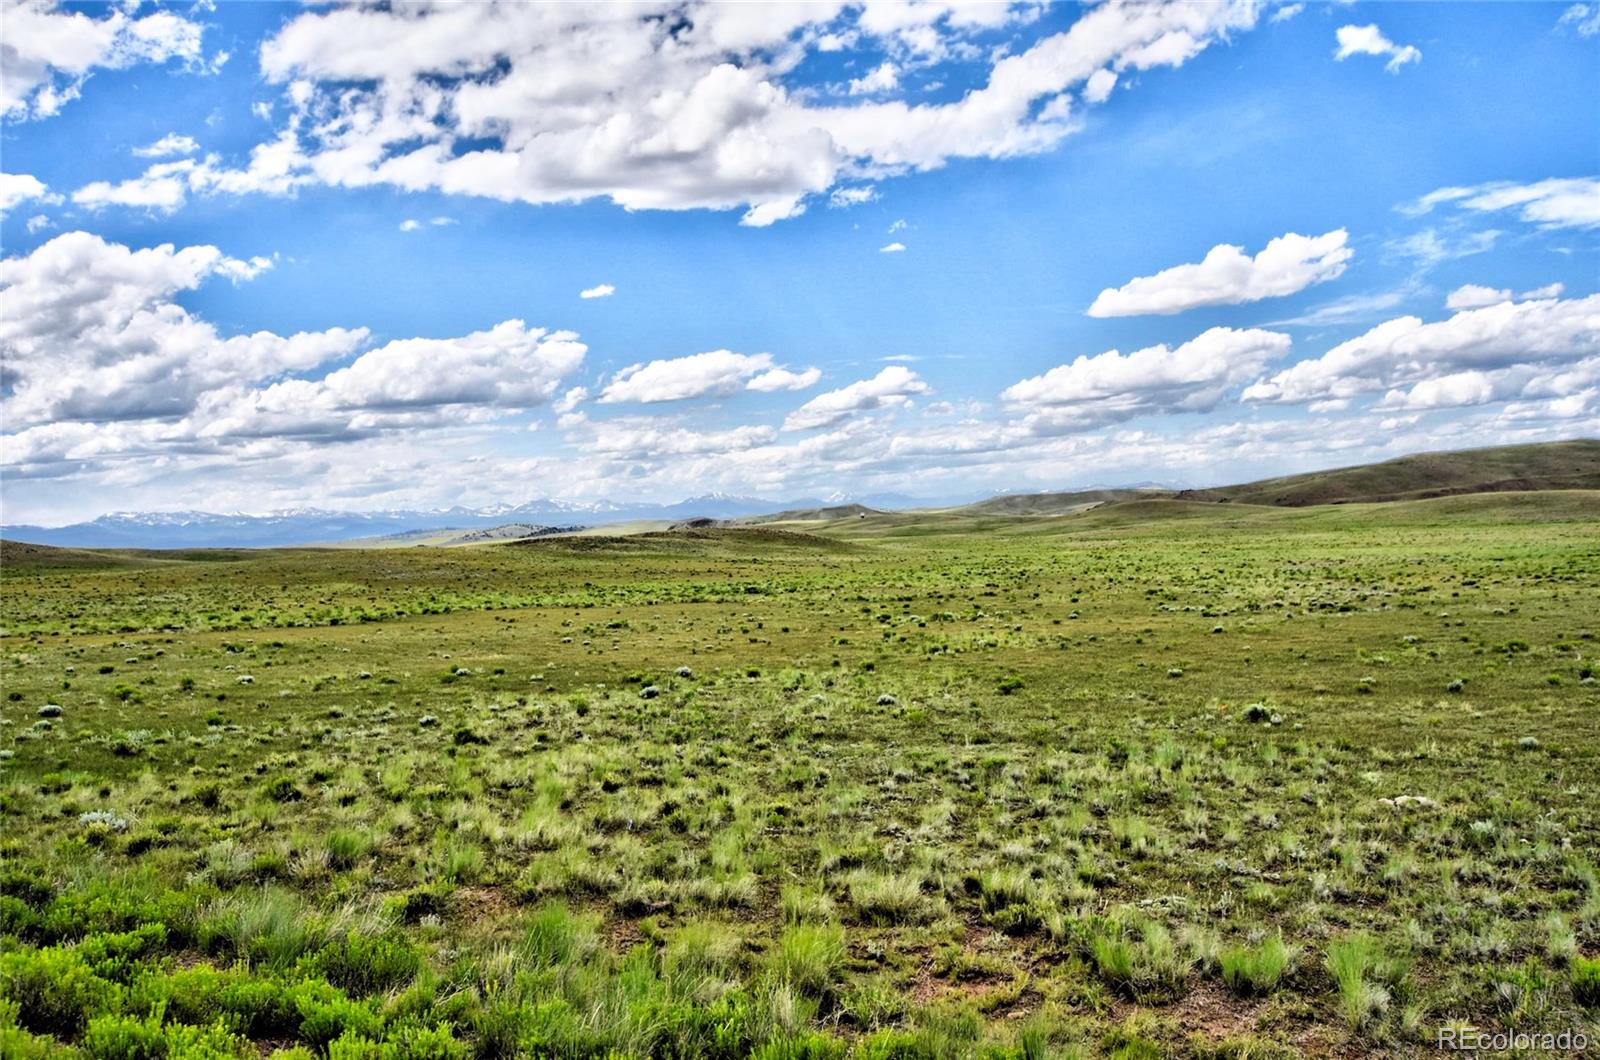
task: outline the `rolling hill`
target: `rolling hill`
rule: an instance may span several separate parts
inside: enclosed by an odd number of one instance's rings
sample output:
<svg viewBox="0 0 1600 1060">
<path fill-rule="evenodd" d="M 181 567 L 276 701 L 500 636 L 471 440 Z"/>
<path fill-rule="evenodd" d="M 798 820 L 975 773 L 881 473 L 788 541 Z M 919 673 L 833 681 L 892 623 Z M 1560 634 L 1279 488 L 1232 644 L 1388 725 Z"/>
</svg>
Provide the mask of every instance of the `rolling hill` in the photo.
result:
<svg viewBox="0 0 1600 1060">
<path fill-rule="evenodd" d="M 1239 485 L 1177 492 L 1178 499 L 1283 506 L 1298 506 L 1421 499 L 1471 493 L 1573 489 L 1600 489 L 1600 440 L 1583 440 L 1419 454 L 1376 463 L 1262 480 Z"/>
<path fill-rule="evenodd" d="M 1002 495 L 959 508 L 963 512 L 988 515 L 1060 515 L 1084 510 L 1102 504 L 1171 495 L 1170 491 L 1139 489 L 1091 489 L 1087 490 Z"/>
<path fill-rule="evenodd" d="M 1382 462 L 1200 489 L 1102 489 L 1002 495 L 950 510 L 975 515 L 1065 515 L 1106 505 L 1159 499 L 1288 507 L 1415 500 L 1472 493 L 1586 489 L 1600 489 L 1600 440 L 1580 440 L 1419 454 Z"/>
<path fill-rule="evenodd" d="M 682 528 L 792 524 L 837 528 L 846 524 L 911 525 L 934 515 L 972 517 L 975 527 L 992 519 L 1061 516 L 1152 500 L 1286 507 L 1416 500 L 1477 493 L 1600 490 L 1600 440 L 1578 440 L 1410 455 L 1388 461 L 1207 488 L 1176 490 L 1145 486 L 1004 494 L 956 507 L 896 497 L 893 503 L 791 501 L 786 503 L 712 494 L 669 505 L 598 503 L 583 506 L 542 500 L 516 507 L 353 513 L 310 510 L 266 516 L 221 516 L 202 513 L 119 513 L 67 527 L 12 526 L 0 528 L 4 540 L 83 549 L 250 549 L 340 543 L 344 548 L 476 544 L 571 533 L 607 536 Z M 22 553 L 9 553 L 6 561 L 21 562 Z"/>
</svg>

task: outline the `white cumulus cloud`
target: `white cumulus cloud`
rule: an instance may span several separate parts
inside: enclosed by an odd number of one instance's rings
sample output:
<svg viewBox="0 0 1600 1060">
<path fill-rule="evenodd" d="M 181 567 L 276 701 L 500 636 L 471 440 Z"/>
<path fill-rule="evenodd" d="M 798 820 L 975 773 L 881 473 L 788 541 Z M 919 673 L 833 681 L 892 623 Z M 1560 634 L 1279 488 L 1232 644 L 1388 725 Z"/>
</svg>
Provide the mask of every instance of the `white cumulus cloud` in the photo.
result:
<svg viewBox="0 0 1600 1060">
<path fill-rule="evenodd" d="M 1265 330 L 1215 327 L 1172 349 L 1163 344 L 1140 349 L 1125 355 L 1115 349 L 1095 356 L 1084 356 L 1008 387 L 1000 396 L 1011 405 L 1041 413 L 1031 427 L 1035 430 L 1098 425 L 1152 412 L 1196 412 L 1212 410 L 1233 387 L 1258 374 L 1267 362 L 1283 357 L 1292 346 L 1289 335 Z"/>
<path fill-rule="evenodd" d="M 746 386 L 748 390 L 759 392 L 791 391 L 805 389 L 815 385 L 822 378 L 820 369 L 814 367 L 798 372 L 777 368 L 770 369 L 750 378 Z"/>
<path fill-rule="evenodd" d="M 1421 61 L 1422 53 L 1414 46 L 1397 44 L 1386 37 L 1375 23 L 1363 26 L 1347 25 L 1339 27 L 1336 32 L 1337 47 L 1334 58 L 1341 61 L 1355 55 L 1369 55 L 1389 58 L 1384 68 L 1391 73 L 1397 73 L 1404 64 Z"/>
<path fill-rule="evenodd" d="M 745 389 L 764 391 L 791 389 L 812 385 L 820 375 L 811 372 L 793 373 L 776 366 L 770 353 L 741 354 L 721 349 L 678 358 L 657 360 L 625 367 L 614 375 L 599 397 L 601 403 L 637 402 L 648 403 L 683 400 L 709 396 L 728 396 Z"/>
<path fill-rule="evenodd" d="M 1507 301 L 1459 311 L 1447 319 L 1430 323 L 1412 315 L 1389 320 L 1317 357 L 1296 364 L 1247 388 L 1242 396 L 1249 401 L 1292 403 L 1344 398 L 1416 384 L 1466 372 L 1556 365 L 1600 354 L 1600 294 L 1578 299 L 1541 298 L 1518 302 Z M 1470 377 L 1463 376 L 1449 384 L 1434 382 L 1431 387 L 1460 386 Z"/>
<path fill-rule="evenodd" d="M 1051 150 L 1080 127 L 1070 103 L 1079 89 L 1099 99 L 1115 77 L 1182 65 L 1209 47 L 1255 25 L 1260 11 L 1254 2 L 1103 4 L 1086 9 L 1064 30 L 1008 47 L 979 47 L 972 38 L 1036 16 L 1030 5 L 938 3 L 742 5 L 692 2 L 662 6 L 547 4 L 366 5 L 306 10 L 288 21 L 260 50 L 261 71 L 284 88 L 277 136 L 241 171 L 209 159 L 145 174 L 122 186 L 101 182 L 81 190 L 83 204 L 170 207 L 188 194 L 286 193 L 307 182 L 352 187 L 376 185 L 534 203 L 576 202 L 601 196 L 629 209 L 743 209 L 742 223 L 761 227 L 801 214 L 814 197 L 845 206 L 860 192 L 832 198 L 838 188 L 944 165 L 957 158 L 1005 158 Z M 789 80 L 807 54 L 833 47 L 878 63 L 861 82 L 868 95 L 826 99 Z M 977 86 L 956 100 L 911 103 L 890 76 L 902 59 L 960 63 Z"/>
<path fill-rule="evenodd" d="M 121 69 L 144 63 L 162 63 L 176 58 L 195 65 L 201 58 L 203 24 L 170 11 L 160 10 L 135 18 L 119 4 L 99 18 L 83 10 L 59 6 L 49 0 L 24 0 L 3 5 L 4 43 L 0 48 L 0 113 L 9 118 L 41 118 L 53 115 L 66 103 L 78 97 L 83 84 L 96 69 Z"/>
<path fill-rule="evenodd" d="M 1477 308 L 1511 300 L 1512 292 L 1508 289 L 1498 289 L 1472 284 L 1466 284 L 1450 292 L 1445 302 L 1447 309 L 1456 310 Z"/>
<path fill-rule="evenodd" d="M 1291 294 L 1342 275 L 1353 253 L 1347 244 L 1347 231 L 1339 229 L 1315 237 L 1289 233 L 1273 239 L 1252 259 L 1240 246 L 1223 244 L 1213 247 L 1201 262 L 1176 266 L 1146 277 L 1138 277 L 1119 288 L 1106 288 L 1087 310 L 1091 317 L 1112 317 L 1151 314 L 1172 314 L 1198 307 L 1247 303 Z"/>
<path fill-rule="evenodd" d="M 815 397 L 787 416 L 784 423 L 784 430 L 802 430 L 835 425 L 860 412 L 903 405 L 909 402 L 912 396 L 928 393 L 931 388 L 912 371 L 902 366 L 896 365 L 884 368 L 876 376 Z"/>
<path fill-rule="evenodd" d="M 604 283 L 582 290 L 579 295 L 581 299 L 589 300 L 608 297 L 614 294 L 616 289 L 613 285 Z"/>
<path fill-rule="evenodd" d="M 199 149 L 199 145 L 191 136 L 170 133 L 143 147 L 135 148 L 131 151 L 135 156 L 150 158 L 163 158 L 195 154 Z"/>
<path fill-rule="evenodd" d="M 63 201 L 61 196 L 50 192 L 46 184 L 30 174 L 16 174 L 0 172 L 0 215 L 25 202 L 39 202 L 47 204 L 58 204 Z"/>
<path fill-rule="evenodd" d="M 109 419 L 180 415 L 190 411 L 203 391 L 311 367 L 356 348 L 367 338 L 365 329 L 336 329 L 285 336 L 265 331 L 226 337 L 173 300 L 216 275 L 237 281 L 251 279 L 272 264 L 267 258 L 236 259 L 211 246 L 174 247 L 171 243 L 136 251 L 81 231 L 59 235 L 25 256 L 0 260 L 0 345 L 9 390 L 0 406 L 9 425 L 23 425 L 63 419 Z"/>
</svg>

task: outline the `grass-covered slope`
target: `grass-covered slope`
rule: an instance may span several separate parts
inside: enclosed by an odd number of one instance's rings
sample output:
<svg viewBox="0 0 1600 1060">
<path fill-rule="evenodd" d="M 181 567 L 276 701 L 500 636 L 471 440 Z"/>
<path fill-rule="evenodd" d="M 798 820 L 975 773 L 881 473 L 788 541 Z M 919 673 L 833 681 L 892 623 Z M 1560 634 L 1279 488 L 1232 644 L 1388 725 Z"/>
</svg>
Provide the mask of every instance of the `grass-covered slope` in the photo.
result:
<svg viewBox="0 0 1600 1060">
<path fill-rule="evenodd" d="M 1567 441 L 1414 455 L 1388 461 L 1206 489 L 1172 491 L 1153 489 L 1108 489 L 1003 495 L 954 510 L 971 515 L 1007 515 L 1018 516 L 1075 514 L 1106 504 L 1159 499 L 1283 506 L 1301 506 L 1407 500 L 1475 493 L 1600 489 L 1600 440 Z"/>
<path fill-rule="evenodd" d="M 1081 511 L 1100 504 L 1139 499 L 1146 496 L 1166 496 L 1166 492 L 1125 489 L 1102 489 L 1094 490 L 1016 494 L 1007 494 L 964 506 L 956 510 L 975 515 L 1055 515 Z"/>
<path fill-rule="evenodd" d="M 1378 463 L 1291 476 L 1214 489 L 1183 491 L 1177 495 L 1188 499 L 1291 506 L 1414 499 L 1470 493 L 1583 489 L 1600 489 L 1600 440 L 1576 440 L 1560 442 L 1421 454 Z"/>
<path fill-rule="evenodd" d="M 1427 1056 L 1441 1028 L 1595 1033 L 1600 995 L 1600 694 L 1595 683 L 1600 585 L 1600 494 L 1573 490 L 1290 509 L 1146 499 L 1056 520 L 946 513 L 839 520 L 817 535 L 751 527 L 445 549 L 307 550 L 73 566 L 82 556 L 0 567 L 0 1054 L 8 1057 L 630 1057 L 806 1058 Z"/>
</svg>

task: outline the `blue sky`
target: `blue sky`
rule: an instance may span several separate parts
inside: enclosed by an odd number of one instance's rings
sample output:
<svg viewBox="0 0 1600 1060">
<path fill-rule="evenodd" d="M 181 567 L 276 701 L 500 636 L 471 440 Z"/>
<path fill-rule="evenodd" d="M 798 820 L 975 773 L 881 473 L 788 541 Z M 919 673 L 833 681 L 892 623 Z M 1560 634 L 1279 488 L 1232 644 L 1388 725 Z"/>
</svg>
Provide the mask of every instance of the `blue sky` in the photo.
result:
<svg viewBox="0 0 1600 1060">
<path fill-rule="evenodd" d="M 658 5 L 651 9 L 471 5 L 406 11 L 275 4 L 7 5 L 1 34 L 19 57 L 5 72 L 0 285 L 5 521 L 60 522 L 125 509 L 387 508 L 522 501 L 536 497 L 670 500 L 715 490 L 780 498 L 893 492 L 922 497 L 1148 480 L 1199 485 L 1441 448 L 1600 434 L 1600 4 Z"/>
</svg>

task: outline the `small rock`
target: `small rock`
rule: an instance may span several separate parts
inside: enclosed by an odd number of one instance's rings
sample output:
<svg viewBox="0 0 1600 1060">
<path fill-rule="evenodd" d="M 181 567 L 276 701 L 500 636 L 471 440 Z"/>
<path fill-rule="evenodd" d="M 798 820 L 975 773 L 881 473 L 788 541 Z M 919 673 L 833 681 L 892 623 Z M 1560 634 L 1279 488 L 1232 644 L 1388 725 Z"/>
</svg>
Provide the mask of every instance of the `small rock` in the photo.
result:
<svg viewBox="0 0 1600 1060">
<path fill-rule="evenodd" d="M 39 707 L 36 713 L 39 717 L 46 718 L 60 717 L 63 713 L 63 709 L 59 704 L 49 703 Z"/>
<path fill-rule="evenodd" d="M 243 685 L 248 685 L 253 684 L 253 676 L 248 674 L 237 677 L 237 683 Z"/>
</svg>

